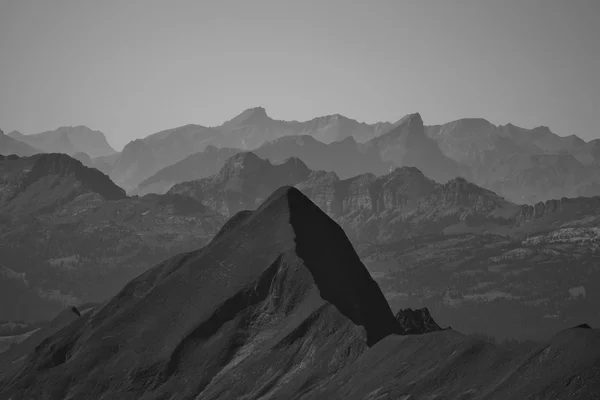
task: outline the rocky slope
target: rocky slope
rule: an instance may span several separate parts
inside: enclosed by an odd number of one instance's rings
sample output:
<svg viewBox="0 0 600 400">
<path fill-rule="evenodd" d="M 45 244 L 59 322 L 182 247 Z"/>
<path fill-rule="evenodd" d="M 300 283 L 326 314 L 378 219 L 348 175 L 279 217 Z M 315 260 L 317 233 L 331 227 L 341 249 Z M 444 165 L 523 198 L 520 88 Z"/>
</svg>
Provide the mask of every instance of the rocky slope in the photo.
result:
<svg viewBox="0 0 600 400">
<path fill-rule="evenodd" d="M 66 304 L 103 300 L 121 288 L 124 283 L 145 270 L 158 260 L 198 247 L 214 235 L 223 223 L 223 217 L 209 210 L 197 201 L 179 196 L 163 196 L 129 197 L 105 175 L 63 154 L 42 154 L 29 157 L 0 160 L 0 263 L 23 279 L 20 292 L 30 300 L 1 314 L 0 318 L 47 318 Z M 5 304 L 16 295 L 3 290 L 1 302 Z"/>
<path fill-rule="evenodd" d="M 121 292 L 97 310 L 82 317 L 45 341 L 27 360 L 13 380 L 0 385 L 0 391 L 20 397 L 35 397 L 43 393 L 45 398 L 96 398 L 119 395 L 128 398 L 163 395 L 179 398 L 237 398 L 241 396 L 287 398 L 330 379 L 331 375 L 357 358 L 367 348 L 392 333 L 401 331 L 383 296 L 354 252 L 350 243 L 338 226 L 296 189 L 284 187 L 277 190 L 255 212 L 236 215 L 208 246 L 200 250 L 178 256 L 158 265 L 129 283 Z M 36 385 L 30 385 L 35 375 Z"/>
<path fill-rule="evenodd" d="M 41 151 L 25 143 L 7 135 L 0 129 L 0 154 L 6 156 L 12 155 L 16 155 L 21 157 L 30 156 L 41 152 Z"/>
<path fill-rule="evenodd" d="M 212 399 L 253 398 L 290 399 L 463 398 L 478 399 L 535 398 L 583 399 L 596 397 L 600 392 L 600 332 L 584 324 L 561 332 L 531 352 L 514 352 L 451 330 L 440 331 L 426 310 L 406 324 L 408 328 L 429 326 L 434 332 L 407 336 L 339 226 L 296 189 L 285 187 L 278 189 L 254 212 L 240 212 L 230 219 L 207 247 L 166 260 L 133 280 L 115 296 L 48 337 L 15 366 L 0 373 L 0 399 L 42 398 L 47 399 L 129 398 Z M 403 311 L 399 318 L 407 323 L 409 311 Z"/>
<path fill-rule="evenodd" d="M 85 126 L 72 126 L 70 127 L 60 127 L 55 130 L 29 135 L 24 135 L 16 131 L 10 132 L 10 136 L 20 141 L 28 144 L 47 153 L 65 153 L 71 155 L 78 152 L 84 152 L 92 157 L 105 156 L 116 152 L 108 143 L 104 134 L 99 131 L 94 131 Z"/>
</svg>

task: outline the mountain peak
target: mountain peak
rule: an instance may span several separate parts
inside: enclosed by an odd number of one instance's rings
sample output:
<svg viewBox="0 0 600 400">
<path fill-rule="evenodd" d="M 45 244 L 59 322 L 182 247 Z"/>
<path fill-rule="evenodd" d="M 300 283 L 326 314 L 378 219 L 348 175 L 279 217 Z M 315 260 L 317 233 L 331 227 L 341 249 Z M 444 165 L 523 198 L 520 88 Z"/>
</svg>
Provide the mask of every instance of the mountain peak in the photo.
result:
<svg viewBox="0 0 600 400">
<path fill-rule="evenodd" d="M 222 126 L 226 127 L 230 126 L 249 125 L 259 125 L 266 122 L 272 120 L 267 114 L 265 108 L 261 107 L 254 107 L 245 110 L 241 113 L 235 117 L 230 120 L 225 122 Z"/>
<path fill-rule="evenodd" d="M 403 125 L 407 125 L 408 127 L 415 126 L 423 126 L 423 121 L 421 116 L 419 112 L 415 113 L 409 114 L 406 115 L 396 122 L 395 126 Z"/>
<path fill-rule="evenodd" d="M 42 342 L 15 374 L 9 390 L 30 399 L 31 379 L 36 378 L 36 390 L 40 393 L 68 393 L 74 398 L 116 397 L 125 391 L 130 397 L 142 398 L 158 393 L 185 398 L 240 398 L 248 394 L 271 395 L 278 398 L 290 398 L 291 391 L 328 378 L 383 338 L 402 331 L 383 294 L 361 261 L 341 227 L 330 218 L 297 189 L 287 186 L 277 189 L 256 211 L 237 213 L 203 250 L 174 257 L 138 276 L 113 297 L 79 323 L 74 323 Z M 277 385 L 272 385 L 272 374 L 266 371 L 274 366 L 281 369 Z M 121 374 L 91 374 L 99 365 L 106 371 L 127 371 Z M 244 376 L 232 385 L 233 378 Z M 188 381 L 192 373 L 195 377 L 194 382 Z"/>
</svg>

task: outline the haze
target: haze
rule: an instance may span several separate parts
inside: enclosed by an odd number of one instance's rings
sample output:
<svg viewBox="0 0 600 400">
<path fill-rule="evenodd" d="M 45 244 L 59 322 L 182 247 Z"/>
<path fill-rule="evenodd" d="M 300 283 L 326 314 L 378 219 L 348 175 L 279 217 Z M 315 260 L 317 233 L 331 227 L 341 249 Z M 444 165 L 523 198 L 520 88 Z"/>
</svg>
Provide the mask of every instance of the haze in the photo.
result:
<svg viewBox="0 0 600 400">
<path fill-rule="evenodd" d="M 560 135 L 576 134 L 587 140 L 600 137 L 600 85 L 599 2 L 594 0 L 565 1 L 553 0 L 525 1 L 305 1 L 34 1 L 17 0 L 0 2 L 0 129 L 34 133 L 62 126 L 82 124 L 104 132 L 113 146 L 120 150 L 128 141 L 165 129 L 190 123 L 217 125 L 249 107 L 262 105 L 273 119 L 307 120 L 317 116 L 338 113 L 366 122 L 393 121 L 407 113 L 419 111 L 428 125 L 466 117 L 483 117 L 496 124 L 512 123 L 528 128 L 544 124 Z"/>
</svg>

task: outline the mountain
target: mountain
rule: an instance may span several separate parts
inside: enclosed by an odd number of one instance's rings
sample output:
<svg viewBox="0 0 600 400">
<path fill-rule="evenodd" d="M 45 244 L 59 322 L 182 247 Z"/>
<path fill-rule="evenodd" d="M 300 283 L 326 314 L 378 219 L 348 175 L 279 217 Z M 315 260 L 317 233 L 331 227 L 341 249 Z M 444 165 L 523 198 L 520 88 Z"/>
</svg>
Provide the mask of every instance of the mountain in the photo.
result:
<svg viewBox="0 0 600 400">
<path fill-rule="evenodd" d="M 412 166 L 421 170 L 426 176 L 439 182 L 445 182 L 458 176 L 462 176 L 466 173 L 457 162 L 445 156 L 440 149 L 437 142 L 427 136 L 420 114 L 416 113 L 406 116 L 400 120 L 392 130 L 367 142 L 366 146 L 379 150 L 382 161 L 391 163 L 395 166 Z"/>
<path fill-rule="evenodd" d="M 67 304 L 79 304 L 90 301 L 102 301 L 117 291 L 130 279 L 144 271 L 157 261 L 197 247 L 207 242 L 223 224 L 224 218 L 192 199 L 174 195 L 129 197 L 105 175 L 95 169 L 85 167 L 78 161 L 64 154 L 40 154 L 30 157 L 9 157 L 0 159 L 0 264 L 14 273 L 7 283 L 13 291 L 0 291 L 0 303 L 9 304 L 16 294 L 12 294 L 17 288 L 24 300 L 19 307 L 0 308 L 0 319 L 48 318 Z"/>
<path fill-rule="evenodd" d="M 70 155 L 79 152 L 84 152 L 92 157 L 108 155 L 115 153 L 115 151 L 108 143 L 104 134 L 99 131 L 94 131 L 85 126 L 72 126 L 70 127 L 60 127 L 55 130 L 29 135 L 24 135 L 15 131 L 11 132 L 9 136 L 28 144 L 47 153 L 64 153 Z"/>
<path fill-rule="evenodd" d="M 81 316 L 80 310 L 75 307 L 69 307 L 58 314 L 53 320 L 48 323 L 44 324 L 39 328 L 29 333 L 25 339 L 4 352 L 0 353 L 0 375 L 8 370 L 14 368 L 22 362 L 41 342 L 54 334 Z"/>
<path fill-rule="evenodd" d="M 3 134 L 5 133 L 0 129 L 0 154 L 7 156 L 13 154 L 21 157 L 34 155 L 40 152 L 40 151 L 33 147 L 21 141 L 10 136 Z"/>
<path fill-rule="evenodd" d="M 354 176 L 366 172 L 370 172 L 379 175 L 389 172 L 391 164 L 382 162 L 378 151 L 358 144 L 352 137 L 342 141 L 325 144 L 307 135 L 293 135 L 280 138 L 266 143 L 252 152 L 257 155 L 274 163 L 279 163 L 293 157 L 301 159 L 310 169 L 315 170 L 331 171 L 343 178 Z M 130 192 L 133 194 L 164 193 L 178 183 L 205 178 L 217 173 L 224 166 L 227 159 L 237 153 L 244 152 L 240 149 L 228 148 L 222 148 L 218 149 L 213 146 L 208 146 L 205 150 L 190 156 L 179 162 L 164 168 L 139 184 L 137 189 Z"/>
<path fill-rule="evenodd" d="M 338 114 L 319 117 L 304 122 L 275 120 L 268 116 L 264 107 L 255 107 L 246 110 L 232 119 L 217 127 L 227 138 L 224 146 L 234 147 L 249 150 L 255 149 L 264 143 L 286 136 L 299 135 L 308 135 L 319 141 L 327 144 L 349 138 L 353 138 L 360 142 L 364 142 L 393 128 L 393 124 L 388 122 L 371 124 L 361 123 Z"/>
<path fill-rule="evenodd" d="M 290 157 L 297 157 L 304 161 L 311 169 L 335 172 L 340 178 L 347 178 L 367 172 L 381 175 L 390 171 L 393 164 L 382 161 L 379 152 L 374 148 L 360 144 L 351 136 L 340 141 L 336 141 L 325 144 L 308 135 L 286 136 L 264 144 L 253 151 L 258 156 L 278 163 Z"/>
<path fill-rule="evenodd" d="M 2 188 L 0 195 L 0 210 L 14 214 L 33 213 L 52 210 L 81 196 L 96 195 L 106 200 L 118 200 L 126 197 L 124 191 L 115 185 L 108 177 L 96 169 L 85 167 L 81 162 L 70 157 L 65 154 L 43 154 L 12 160 L 0 161 L 0 184 Z"/>
<path fill-rule="evenodd" d="M 269 161 L 262 159 L 250 152 L 243 152 L 235 155 L 228 159 L 218 174 L 203 179 L 181 183 L 176 185 L 169 190 L 168 194 L 173 194 L 189 196 L 201 202 L 206 206 L 229 218 L 241 210 L 254 209 L 264 201 L 268 195 L 281 186 L 294 185 L 315 176 L 323 175 L 325 172 L 312 172 L 299 158 L 290 158 L 279 164 L 273 164 Z"/>
<path fill-rule="evenodd" d="M 218 149 L 212 145 L 208 145 L 203 151 L 189 156 L 182 160 L 174 164 L 160 170 L 155 174 L 141 182 L 131 194 L 143 195 L 151 193 L 156 193 L 161 194 L 165 193 L 174 185 L 182 182 L 200 179 L 218 173 L 228 159 L 242 150 L 229 148 L 222 148 Z"/>
<path fill-rule="evenodd" d="M 441 330 L 428 311 L 402 310 L 397 317 L 413 332 L 405 332 L 339 226 L 296 189 L 284 186 L 276 191 L 254 212 L 244 211 L 233 216 L 205 248 L 173 257 L 134 279 L 109 301 L 80 316 L 45 339 L 21 361 L 0 375 L 0 398 L 94 399 L 99 398 L 166 398 L 231 399 L 235 398 L 308 399 L 445 398 L 493 399 L 520 398 L 551 398 L 572 399 L 595 398 L 600 390 L 600 331 L 584 323 L 562 331 L 532 351 L 516 352 L 450 329 Z"/>
<path fill-rule="evenodd" d="M 426 127 L 426 134 L 436 141 L 446 156 L 468 167 L 468 174 L 475 183 L 492 190 L 512 201 L 530 203 L 568 196 L 573 197 L 581 195 L 596 195 L 600 194 L 596 187 L 600 182 L 600 167 L 595 162 L 595 147 L 592 142 L 587 143 L 576 136 L 561 137 L 553 133 L 546 127 L 539 127 L 529 130 L 512 125 L 496 126 L 483 119 L 470 118 L 453 121 L 443 125 Z"/>
<path fill-rule="evenodd" d="M 31 397 L 43 392 L 47 398 L 97 398 L 127 393 L 127 397 L 137 398 L 165 393 L 177 394 L 178 398 L 209 397 L 237 398 L 242 395 L 289 398 L 297 392 L 327 381 L 331 374 L 353 361 L 368 347 L 400 329 L 382 294 L 356 255 L 342 230 L 296 189 L 283 187 L 274 192 L 254 213 L 242 212 L 233 217 L 206 248 L 175 257 L 155 267 L 132 281 L 116 296 L 92 313 L 85 315 L 42 343 L 26 361 L 14 380 L 0 383 L 0 391 Z M 29 382 L 36 375 L 35 389 Z"/>
<path fill-rule="evenodd" d="M 135 189 L 137 185 L 154 174 L 161 169 L 182 160 L 192 154 L 203 151 L 208 145 L 220 143 L 221 133 L 214 129 L 196 125 L 186 125 L 181 127 L 158 132 L 143 139 L 137 139 L 127 144 L 112 165 L 110 175 L 114 182 L 128 191 Z"/>
<path fill-rule="evenodd" d="M 377 123 L 371 125 L 355 121 L 337 114 L 317 118 L 304 122 L 275 120 L 268 116 L 265 109 L 261 107 L 255 107 L 246 110 L 219 126 L 208 128 L 197 125 L 189 125 L 159 132 L 142 139 L 137 139 L 126 145 L 120 157 L 111 170 L 110 176 L 116 183 L 131 193 L 148 193 L 144 188 L 136 189 L 137 186 L 147 179 L 153 180 L 152 176 L 163 168 L 170 166 L 195 153 L 201 152 L 209 145 L 219 148 L 233 148 L 256 151 L 263 144 L 291 136 L 309 136 L 313 139 L 312 147 L 319 148 L 318 153 L 306 162 L 318 161 L 313 168 L 321 169 L 320 164 L 334 164 L 349 176 L 358 172 L 355 162 L 351 168 L 346 161 L 339 160 L 334 162 L 325 161 L 325 157 L 332 155 L 345 160 L 353 155 L 359 155 L 360 159 L 373 165 L 372 169 L 379 171 L 384 163 L 380 161 L 375 153 L 369 154 L 368 150 L 357 149 L 356 141 L 363 142 L 387 131 L 396 125 L 389 123 Z M 304 152 L 308 149 L 292 149 L 285 142 L 276 144 L 262 150 L 281 160 L 298 154 L 283 154 L 287 151 Z M 323 151 L 324 144 L 330 144 L 335 142 L 344 142 L 327 151 Z M 165 190 L 161 183 L 158 191 Z M 177 178 L 174 183 L 183 181 Z M 349 168 L 353 172 L 345 172 Z M 108 170 L 103 166 L 103 172 Z M 204 176 L 194 176 L 198 179 Z"/>
</svg>

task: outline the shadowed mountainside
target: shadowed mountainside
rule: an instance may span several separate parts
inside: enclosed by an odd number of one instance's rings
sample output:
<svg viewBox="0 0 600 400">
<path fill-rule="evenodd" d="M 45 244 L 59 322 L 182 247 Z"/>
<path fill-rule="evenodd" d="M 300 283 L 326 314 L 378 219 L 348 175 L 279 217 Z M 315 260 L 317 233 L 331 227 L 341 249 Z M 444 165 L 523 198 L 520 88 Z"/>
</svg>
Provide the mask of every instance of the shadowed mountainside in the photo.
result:
<svg viewBox="0 0 600 400">
<path fill-rule="evenodd" d="M 399 326 L 383 296 L 356 255 L 340 227 L 296 189 L 282 186 L 254 212 L 237 215 L 208 246 L 195 252 L 180 255 L 157 266 L 135 279 L 105 305 L 79 319 L 44 342 L 28 359 L 13 381 L 4 381 L 4 388 L 29 397 L 43 393 L 46 398 L 90 398 L 127 393 L 126 398 L 172 393 L 179 398 L 234 398 L 243 395 L 288 398 L 304 388 L 327 380 L 332 374 L 358 357 L 365 349 L 393 332 L 400 332 Z M 114 376 L 111 371 L 128 371 Z"/>
</svg>

